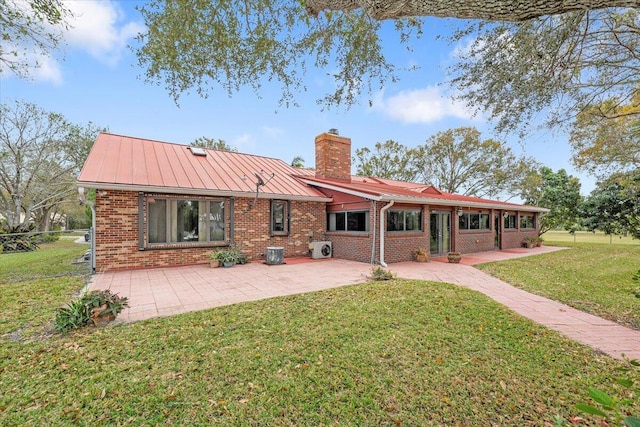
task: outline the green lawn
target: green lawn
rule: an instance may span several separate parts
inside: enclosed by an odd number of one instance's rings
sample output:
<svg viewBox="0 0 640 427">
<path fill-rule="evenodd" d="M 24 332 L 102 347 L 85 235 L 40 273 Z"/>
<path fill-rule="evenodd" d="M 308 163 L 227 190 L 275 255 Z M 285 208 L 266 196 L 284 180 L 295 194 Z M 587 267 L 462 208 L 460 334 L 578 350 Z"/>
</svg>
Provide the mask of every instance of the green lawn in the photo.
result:
<svg viewBox="0 0 640 427">
<path fill-rule="evenodd" d="M 634 292 L 639 284 L 632 282 L 632 275 L 640 269 L 640 245 L 632 246 L 621 244 L 579 243 L 554 242 L 545 240 L 546 245 L 569 246 L 569 249 L 537 256 L 521 258 L 478 266 L 482 270 L 530 292 L 561 302 L 579 309 L 636 329 L 640 329 L 640 298 L 635 297 Z"/>
<path fill-rule="evenodd" d="M 587 243 L 619 244 L 640 246 L 640 240 L 634 239 L 630 236 L 626 236 L 608 235 L 601 232 L 593 232 L 579 231 L 573 234 L 566 231 L 557 231 L 553 230 L 545 233 L 542 236 L 545 241 L 562 242 Z"/>
<path fill-rule="evenodd" d="M 10 254 L 0 254 L 0 326 L 0 337 L 27 338 L 47 333 L 51 325 L 56 308 L 69 302 L 72 294 L 77 293 L 84 286 L 88 273 L 88 264 L 73 264 L 74 260 L 82 256 L 89 246 L 75 243 L 66 239 L 61 239 L 57 242 L 42 244 L 38 251 Z"/>
<path fill-rule="evenodd" d="M 613 381 L 620 363 L 516 315 L 481 294 L 453 285 L 418 281 L 397 280 L 370 283 L 319 292 L 236 305 L 105 329 L 88 329 L 71 335 L 14 341 L 4 334 L 0 347 L 0 425 L 259 425 L 282 426 L 307 425 L 388 425 L 551 426 L 555 415 L 585 417 L 585 426 L 596 420 L 579 414 L 574 405 L 588 401 L 587 387 L 596 386 L 620 397 L 623 390 Z M 3 299 L 3 318 L 14 317 L 25 303 L 38 305 L 49 287 L 45 281 L 31 279 L 21 283 L 23 299 Z M 78 289 L 79 283 L 69 283 L 41 309 L 52 317 L 57 303 Z M 636 400 L 631 412 L 640 414 L 640 402 Z M 44 324 L 44 314 L 33 322 Z M 0 280 L 3 294 L 7 282 Z"/>
</svg>

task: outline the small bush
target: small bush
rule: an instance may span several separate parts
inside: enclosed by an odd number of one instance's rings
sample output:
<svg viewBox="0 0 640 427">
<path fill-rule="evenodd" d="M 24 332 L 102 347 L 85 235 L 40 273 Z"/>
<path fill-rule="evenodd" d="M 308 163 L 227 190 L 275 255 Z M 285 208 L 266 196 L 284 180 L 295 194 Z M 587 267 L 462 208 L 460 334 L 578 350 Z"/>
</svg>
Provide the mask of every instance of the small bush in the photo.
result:
<svg viewBox="0 0 640 427">
<path fill-rule="evenodd" d="M 125 307 L 128 307 L 128 298 L 117 295 L 108 290 L 102 290 L 86 293 L 81 297 L 67 306 L 59 309 L 56 315 L 55 322 L 55 329 L 61 333 L 66 333 L 73 329 L 77 329 L 87 325 L 93 320 L 98 317 L 106 318 L 109 317 L 115 318 Z"/>
<path fill-rule="evenodd" d="M 59 309 L 56 315 L 55 322 L 55 329 L 59 332 L 64 334 L 73 329 L 77 329 L 86 325 L 89 323 L 91 314 L 89 308 L 84 303 L 82 299 L 75 300 L 67 306 Z"/>
<path fill-rule="evenodd" d="M 391 271 L 380 266 L 374 266 L 376 267 L 372 267 L 370 278 L 373 280 L 390 280 L 394 278 L 395 278 L 395 276 Z"/>
</svg>

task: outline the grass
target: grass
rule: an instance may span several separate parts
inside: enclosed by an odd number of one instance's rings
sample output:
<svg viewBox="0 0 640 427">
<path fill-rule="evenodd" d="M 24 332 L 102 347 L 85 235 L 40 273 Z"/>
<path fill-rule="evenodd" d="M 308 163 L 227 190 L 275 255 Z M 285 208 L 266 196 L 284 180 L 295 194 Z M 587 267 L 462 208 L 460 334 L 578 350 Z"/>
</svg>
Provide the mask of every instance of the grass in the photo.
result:
<svg viewBox="0 0 640 427">
<path fill-rule="evenodd" d="M 57 308 L 69 302 L 72 294 L 76 293 L 84 286 L 88 269 L 87 264 L 72 264 L 73 260 L 82 256 L 88 247 L 62 239 L 56 242 L 43 244 L 38 251 L 10 254 L 0 254 L 0 320 L 0 338 L 23 339 L 40 335 L 46 332 L 52 324 L 53 317 Z"/>
<path fill-rule="evenodd" d="M 634 292 L 638 285 L 632 281 L 633 274 L 640 270 L 640 245 L 632 246 L 621 244 L 577 243 L 557 242 L 545 240 L 545 245 L 568 246 L 569 250 L 481 265 L 478 268 L 522 289 L 566 304 L 593 314 L 636 329 L 640 329 L 640 298 L 635 297 Z"/>
<path fill-rule="evenodd" d="M 597 387 L 619 397 L 624 391 L 614 380 L 620 363 L 512 313 L 483 295 L 454 285 L 419 281 L 391 280 L 242 304 L 102 329 L 87 329 L 66 336 L 54 335 L 44 339 L 12 341 L 5 335 L 0 343 L 0 425 L 259 425 L 282 426 L 309 425 L 505 425 L 533 426 L 552 425 L 556 413 L 566 418 L 577 415 L 576 404 L 589 401 L 587 387 Z M 25 280 L 23 297 L 2 300 L 3 314 L 19 315 L 23 304 L 38 305 L 47 293 L 36 288 L 52 289 L 46 281 Z M 51 301 L 57 301 L 77 290 L 79 283 L 68 282 Z M 640 413 L 640 400 L 631 404 L 632 413 Z M 53 302 L 42 306 L 53 319 Z M 596 420 L 584 415 L 584 425 L 593 425 Z M 44 325 L 44 316 L 32 321 Z"/>
<path fill-rule="evenodd" d="M 46 424 L 55 419 L 61 424 L 152 424 L 277 425 L 541 425 L 551 422 L 555 414 L 576 415 L 573 406 L 587 397 L 586 387 L 596 385 L 620 392 L 612 379 L 617 362 L 517 316 L 482 295 L 452 285 L 396 280 L 242 304 L 51 339 L 45 342 L 9 343 L 0 349 L 2 380 L 0 425 Z"/>
<path fill-rule="evenodd" d="M 565 242 L 582 243 L 591 243 L 614 244 L 631 245 L 640 246 L 640 240 L 634 239 L 630 236 L 607 235 L 601 232 L 595 232 L 579 231 L 574 234 L 573 235 L 566 231 L 559 231 L 551 230 L 542 235 L 542 236 L 545 241 L 549 241 L 567 243 Z"/>
</svg>

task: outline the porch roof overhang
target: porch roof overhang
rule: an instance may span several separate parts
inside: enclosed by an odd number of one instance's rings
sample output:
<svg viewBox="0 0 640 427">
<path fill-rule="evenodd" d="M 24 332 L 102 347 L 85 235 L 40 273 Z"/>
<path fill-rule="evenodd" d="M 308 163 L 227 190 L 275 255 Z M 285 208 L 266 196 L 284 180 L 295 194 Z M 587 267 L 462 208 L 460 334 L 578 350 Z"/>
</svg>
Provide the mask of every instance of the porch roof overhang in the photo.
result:
<svg viewBox="0 0 640 427">
<path fill-rule="evenodd" d="M 502 202 L 489 200 L 485 201 L 475 201 L 441 198 L 425 197 L 416 192 L 416 196 L 404 194 L 394 194 L 390 192 L 384 192 L 362 188 L 354 188 L 348 184 L 334 183 L 312 179 L 307 179 L 303 177 L 297 177 L 303 182 L 308 185 L 340 192 L 358 197 L 375 201 L 427 205 L 432 205 L 452 207 L 494 209 L 512 211 L 519 211 L 547 213 L 549 209 L 533 206 Z"/>
<path fill-rule="evenodd" d="M 182 195 L 220 197 L 229 197 L 256 198 L 256 191 L 251 192 L 220 190 L 174 187 L 130 185 L 126 184 L 106 183 L 82 181 L 77 181 L 75 185 L 79 188 L 86 188 L 100 190 L 128 191 L 150 193 L 175 194 Z M 317 197 L 301 195 L 279 194 L 275 193 L 259 192 L 257 198 L 262 199 L 279 199 L 297 201 L 302 201 L 326 203 L 331 202 L 333 199 L 329 197 Z"/>
</svg>

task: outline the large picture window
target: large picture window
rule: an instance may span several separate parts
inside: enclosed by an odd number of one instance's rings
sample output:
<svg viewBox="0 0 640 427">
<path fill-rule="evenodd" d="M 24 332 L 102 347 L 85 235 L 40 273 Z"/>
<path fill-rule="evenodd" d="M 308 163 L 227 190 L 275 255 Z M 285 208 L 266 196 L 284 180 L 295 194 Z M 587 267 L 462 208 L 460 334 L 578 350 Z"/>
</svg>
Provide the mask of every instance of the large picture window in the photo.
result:
<svg viewBox="0 0 640 427">
<path fill-rule="evenodd" d="M 422 210 L 390 210 L 387 214 L 387 231 L 422 231 Z"/>
<path fill-rule="evenodd" d="M 526 215 L 520 215 L 520 228 L 523 229 L 534 229 L 535 227 L 535 219 L 534 215 L 530 215 L 524 214 Z"/>
<path fill-rule="evenodd" d="M 272 235 L 278 235 L 285 236 L 289 234 L 289 202 L 281 200 L 272 200 L 271 205 L 271 223 L 270 227 Z"/>
<path fill-rule="evenodd" d="M 490 215 L 482 213 L 463 213 L 459 218 L 459 230 L 486 230 L 490 228 Z"/>
<path fill-rule="evenodd" d="M 327 231 L 340 231 L 363 232 L 369 231 L 369 211 L 349 211 L 345 212 L 331 212 L 327 213 Z"/>
<path fill-rule="evenodd" d="M 179 199 L 148 197 L 147 202 L 147 227 L 149 244 L 157 244 L 219 242 L 225 242 L 225 201 L 218 201 L 190 199 Z"/>
</svg>

